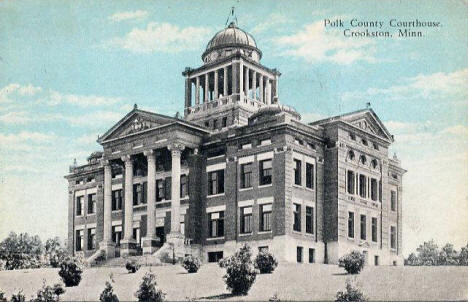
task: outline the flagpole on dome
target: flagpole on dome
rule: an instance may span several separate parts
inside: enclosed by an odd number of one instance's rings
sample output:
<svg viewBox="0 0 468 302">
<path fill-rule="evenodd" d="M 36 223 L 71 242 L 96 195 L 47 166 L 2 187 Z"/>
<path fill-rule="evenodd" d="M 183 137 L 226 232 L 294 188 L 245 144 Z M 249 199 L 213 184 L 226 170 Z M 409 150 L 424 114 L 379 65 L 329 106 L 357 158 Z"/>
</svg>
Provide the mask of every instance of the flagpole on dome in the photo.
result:
<svg viewBox="0 0 468 302">
<path fill-rule="evenodd" d="M 228 15 L 228 17 L 225 24 L 226 28 L 229 24 L 234 23 L 237 27 L 238 23 L 237 16 L 236 17 L 235 10 L 235 6 L 232 6 Z"/>
</svg>

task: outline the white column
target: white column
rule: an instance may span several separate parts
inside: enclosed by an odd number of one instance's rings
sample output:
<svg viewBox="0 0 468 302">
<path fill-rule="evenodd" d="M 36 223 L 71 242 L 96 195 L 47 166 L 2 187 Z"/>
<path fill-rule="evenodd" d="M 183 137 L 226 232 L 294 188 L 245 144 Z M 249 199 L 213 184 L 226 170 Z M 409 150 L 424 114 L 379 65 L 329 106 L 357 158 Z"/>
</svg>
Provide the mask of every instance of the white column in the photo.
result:
<svg viewBox="0 0 468 302">
<path fill-rule="evenodd" d="M 259 79 L 260 83 L 259 88 L 259 96 L 260 102 L 265 103 L 264 98 L 264 86 L 263 82 L 264 78 L 262 74 L 260 74 Z"/>
<path fill-rule="evenodd" d="M 267 76 L 266 81 L 266 99 L 265 101 L 267 105 L 270 105 L 271 103 L 271 83 L 269 78 Z"/>
<path fill-rule="evenodd" d="M 255 100 L 257 99 L 256 94 L 256 86 L 257 84 L 256 79 L 257 75 L 256 77 L 256 71 L 253 71 L 252 84 L 253 99 Z"/>
<path fill-rule="evenodd" d="M 196 84 L 195 101 L 196 105 L 199 105 L 200 103 L 200 79 L 198 75 L 196 78 Z"/>
<path fill-rule="evenodd" d="M 103 240 L 106 244 L 112 242 L 112 174 L 110 162 L 106 160 L 103 164 L 104 164 L 104 217 L 103 236 Z"/>
<path fill-rule="evenodd" d="M 249 88 L 249 69 L 246 65 L 246 69 L 244 75 L 244 83 L 245 89 L 244 87 L 245 94 L 248 98 Z"/>
<path fill-rule="evenodd" d="M 204 95 L 204 103 L 208 102 L 209 98 L 209 73 L 207 73 L 205 74 L 205 78 Z"/>
<path fill-rule="evenodd" d="M 149 150 L 144 152 L 144 154 L 147 158 L 148 165 L 147 166 L 148 171 L 147 176 L 147 228 L 146 237 L 153 239 L 155 238 L 155 206 L 156 194 L 155 190 L 156 184 L 156 165 L 155 154 L 153 150 Z"/>
<path fill-rule="evenodd" d="M 171 172 L 171 227 L 170 234 L 180 234 L 180 187 L 181 165 L 181 152 L 184 150 L 185 146 L 181 144 L 171 144 L 168 148 L 171 152 L 172 165 Z"/>
<path fill-rule="evenodd" d="M 239 64 L 239 94 L 241 98 L 243 95 L 243 91 L 244 87 L 243 82 L 244 78 L 243 73 L 243 66 L 242 59 Z"/>
<path fill-rule="evenodd" d="M 125 164 L 125 195 L 124 199 L 125 207 L 125 217 L 124 221 L 125 223 L 124 236 L 124 240 L 128 242 L 129 241 L 133 241 L 133 161 L 130 156 L 131 155 L 127 155 L 121 158 Z"/>
<path fill-rule="evenodd" d="M 218 86 L 218 70 L 215 70 L 214 75 L 214 98 L 212 99 L 218 99 L 219 95 Z"/>
<path fill-rule="evenodd" d="M 224 91 L 223 95 L 226 96 L 228 95 L 228 76 L 227 67 L 224 67 L 224 71 L 223 84 L 223 93 Z"/>
</svg>

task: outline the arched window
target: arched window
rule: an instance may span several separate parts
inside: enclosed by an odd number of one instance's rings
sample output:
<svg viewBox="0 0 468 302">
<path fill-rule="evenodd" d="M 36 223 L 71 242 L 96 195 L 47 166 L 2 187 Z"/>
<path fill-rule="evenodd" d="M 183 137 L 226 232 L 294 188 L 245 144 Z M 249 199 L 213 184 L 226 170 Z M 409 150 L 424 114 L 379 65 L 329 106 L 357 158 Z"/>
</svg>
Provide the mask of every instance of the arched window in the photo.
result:
<svg viewBox="0 0 468 302">
<path fill-rule="evenodd" d="M 361 155 L 360 157 L 360 161 L 362 164 L 366 164 L 367 160 L 365 155 Z"/>
<path fill-rule="evenodd" d="M 373 159 L 371 162 L 372 169 L 373 167 L 374 169 L 377 168 L 378 164 L 376 159 Z"/>
<path fill-rule="evenodd" d="M 355 156 L 354 151 L 350 150 L 348 153 L 348 157 L 350 160 L 354 160 L 355 158 Z"/>
</svg>

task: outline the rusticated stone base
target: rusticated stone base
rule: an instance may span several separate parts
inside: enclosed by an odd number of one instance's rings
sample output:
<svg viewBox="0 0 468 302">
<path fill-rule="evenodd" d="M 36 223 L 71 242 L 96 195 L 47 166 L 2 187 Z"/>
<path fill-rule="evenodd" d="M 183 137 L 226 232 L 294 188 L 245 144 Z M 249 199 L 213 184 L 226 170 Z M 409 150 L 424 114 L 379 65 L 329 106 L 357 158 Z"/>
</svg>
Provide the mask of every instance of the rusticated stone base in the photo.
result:
<svg viewBox="0 0 468 302">
<path fill-rule="evenodd" d="M 144 254 L 152 254 L 158 250 L 160 246 L 160 239 L 158 238 L 154 238 L 144 237 L 143 239 L 142 237 L 143 253 Z"/>
<path fill-rule="evenodd" d="M 120 243 L 120 253 L 121 257 L 132 256 L 136 255 L 137 253 L 137 245 L 136 241 L 132 240 L 122 240 Z"/>
</svg>

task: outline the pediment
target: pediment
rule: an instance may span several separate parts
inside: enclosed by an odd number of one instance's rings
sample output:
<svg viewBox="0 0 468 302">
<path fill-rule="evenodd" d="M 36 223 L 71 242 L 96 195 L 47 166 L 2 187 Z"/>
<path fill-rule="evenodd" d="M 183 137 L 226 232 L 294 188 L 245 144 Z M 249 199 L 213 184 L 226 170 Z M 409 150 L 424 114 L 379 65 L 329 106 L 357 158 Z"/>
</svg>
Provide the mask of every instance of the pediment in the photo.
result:
<svg viewBox="0 0 468 302">
<path fill-rule="evenodd" d="M 379 136 L 387 140 L 393 140 L 391 135 L 380 120 L 373 111 L 368 110 L 368 111 L 357 113 L 359 114 L 354 114 L 342 117 L 344 120 L 354 126 L 364 131 L 373 135 Z"/>
<path fill-rule="evenodd" d="M 145 111 L 134 109 L 111 128 L 102 136 L 100 137 L 98 141 L 101 142 L 127 136 L 128 135 L 140 132 L 163 125 L 172 122 L 173 118 Z"/>
</svg>

